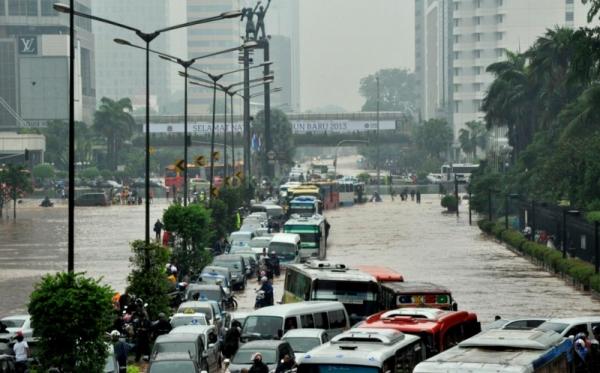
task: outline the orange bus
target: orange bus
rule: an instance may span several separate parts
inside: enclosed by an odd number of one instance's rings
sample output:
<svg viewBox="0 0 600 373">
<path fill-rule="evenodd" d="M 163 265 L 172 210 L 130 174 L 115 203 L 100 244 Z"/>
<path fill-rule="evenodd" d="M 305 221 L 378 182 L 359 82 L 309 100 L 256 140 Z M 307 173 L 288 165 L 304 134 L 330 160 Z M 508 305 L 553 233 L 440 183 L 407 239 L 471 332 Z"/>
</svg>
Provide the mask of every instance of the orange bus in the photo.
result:
<svg viewBox="0 0 600 373">
<path fill-rule="evenodd" d="M 358 269 L 371 275 L 376 278 L 379 283 L 390 282 L 403 282 L 404 280 L 403 276 L 399 273 L 392 269 L 384 266 L 365 265 L 356 266 Z"/>
<path fill-rule="evenodd" d="M 448 311 L 431 308 L 403 308 L 378 313 L 369 317 L 358 325 L 359 328 L 381 329 L 394 329 L 404 333 L 418 336 L 425 342 L 427 358 L 435 355 L 456 345 L 460 342 L 473 336 L 481 331 L 481 326 L 476 314 L 465 311 Z"/>
</svg>

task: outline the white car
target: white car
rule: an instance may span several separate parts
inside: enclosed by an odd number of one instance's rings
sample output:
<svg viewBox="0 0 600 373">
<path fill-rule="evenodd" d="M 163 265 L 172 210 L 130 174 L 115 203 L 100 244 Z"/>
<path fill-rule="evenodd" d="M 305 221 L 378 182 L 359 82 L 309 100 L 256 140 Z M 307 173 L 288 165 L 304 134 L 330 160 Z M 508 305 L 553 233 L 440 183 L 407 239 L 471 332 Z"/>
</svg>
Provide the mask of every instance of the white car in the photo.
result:
<svg viewBox="0 0 600 373">
<path fill-rule="evenodd" d="M 180 326 L 193 325 L 209 325 L 205 313 L 178 313 L 174 314 L 170 321 L 172 328 L 175 328 Z"/>
<path fill-rule="evenodd" d="M 554 331 L 558 333 L 563 337 L 574 336 L 581 332 L 585 332 L 589 337 L 593 337 L 593 329 L 600 326 L 600 316 L 589 316 L 587 317 L 565 318 L 556 318 L 550 319 L 537 327 L 537 329 Z"/>
<path fill-rule="evenodd" d="M 15 315 L 2 318 L 0 321 L 7 326 L 9 334 L 8 338 L 11 340 L 13 339 L 18 331 L 21 331 L 26 341 L 31 342 L 36 340 L 33 337 L 33 329 L 31 325 L 31 316 L 26 314 L 22 314 L 20 315 Z"/>
<path fill-rule="evenodd" d="M 303 354 L 329 341 L 329 337 L 326 330 L 322 329 L 305 328 L 301 329 L 293 329 L 288 331 L 282 338 L 282 340 L 286 341 L 291 345 L 296 357 L 296 360 Z"/>
</svg>

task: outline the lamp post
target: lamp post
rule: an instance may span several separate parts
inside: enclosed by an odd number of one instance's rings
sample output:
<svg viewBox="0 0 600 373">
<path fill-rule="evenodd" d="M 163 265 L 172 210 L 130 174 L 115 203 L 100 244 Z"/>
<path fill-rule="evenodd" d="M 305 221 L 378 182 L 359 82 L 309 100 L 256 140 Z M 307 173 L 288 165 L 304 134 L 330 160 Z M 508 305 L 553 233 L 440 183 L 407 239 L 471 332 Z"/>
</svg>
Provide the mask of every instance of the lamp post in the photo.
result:
<svg viewBox="0 0 600 373">
<path fill-rule="evenodd" d="M 379 75 L 376 76 L 377 92 L 377 108 L 376 119 L 377 123 L 376 130 L 376 139 L 377 143 L 376 156 L 376 162 L 377 170 L 376 168 L 377 176 L 377 194 L 380 195 L 380 164 L 379 166 L 380 158 L 380 146 L 379 142 L 380 120 L 379 116 L 380 114 L 380 80 Z"/>
<path fill-rule="evenodd" d="M 240 17 L 242 13 L 240 10 L 236 10 L 222 13 L 216 16 L 206 18 L 180 24 L 164 28 L 147 33 L 133 27 L 107 19 L 80 12 L 73 8 L 75 7 L 57 3 L 53 5 L 55 10 L 64 13 L 69 13 L 72 21 L 74 15 L 108 24 L 124 29 L 132 31 L 145 42 L 146 58 L 146 137 L 145 151 L 146 149 L 145 167 L 145 241 L 147 246 L 150 241 L 150 150 L 150 90 L 150 69 L 149 65 L 150 47 L 151 42 L 162 33 L 195 25 L 203 24 L 221 20 Z M 146 254 L 146 267 L 149 267 L 149 258 Z"/>
<path fill-rule="evenodd" d="M 493 218 L 492 213 L 492 195 L 493 191 L 490 187 L 490 189 L 488 189 L 488 219 L 491 223 Z"/>
<path fill-rule="evenodd" d="M 580 215 L 580 211 L 575 209 L 563 209 L 562 212 L 562 256 L 564 260 L 566 258 L 567 244 L 567 215 L 574 216 Z"/>
<path fill-rule="evenodd" d="M 337 171 L 338 151 L 339 147 L 343 144 L 348 143 L 360 143 L 368 145 L 370 141 L 364 140 L 340 140 L 336 145 L 335 149 L 334 168 L 334 180 L 338 179 L 337 178 Z"/>
<path fill-rule="evenodd" d="M 509 199 L 515 199 L 519 197 L 519 194 L 511 193 L 513 194 L 506 194 L 505 197 L 505 229 L 508 229 L 509 227 L 508 217 L 509 215 L 510 203 Z"/>
<path fill-rule="evenodd" d="M 599 228 L 600 222 L 596 220 L 594 223 L 594 238 L 595 260 L 595 273 L 597 274 L 599 273 L 600 263 L 600 253 L 599 232 Z"/>
</svg>

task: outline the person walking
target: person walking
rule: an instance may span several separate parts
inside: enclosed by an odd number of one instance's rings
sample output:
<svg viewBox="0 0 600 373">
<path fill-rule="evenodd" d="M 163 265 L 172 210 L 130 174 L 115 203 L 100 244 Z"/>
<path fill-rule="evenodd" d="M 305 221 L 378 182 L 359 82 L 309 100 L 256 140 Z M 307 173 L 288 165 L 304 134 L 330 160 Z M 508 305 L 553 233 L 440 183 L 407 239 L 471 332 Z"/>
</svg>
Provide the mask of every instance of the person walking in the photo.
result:
<svg viewBox="0 0 600 373">
<path fill-rule="evenodd" d="M 117 361 L 120 373 L 125 373 L 127 370 L 127 361 L 129 353 L 134 346 L 120 339 L 120 332 L 117 330 L 113 330 L 111 333 L 111 340 L 113 344 L 113 347 L 115 358 Z"/>
<path fill-rule="evenodd" d="M 13 347 L 13 350 L 15 354 L 15 367 L 17 373 L 23 373 L 27 371 L 28 359 L 30 355 L 30 350 L 27 341 L 25 341 L 23 333 L 19 330 L 16 334 L 16 342 Z"/>
<path fill-rule="evenodd" d="M 232 322 L 232 326 L 225 335 L 224 342 L 223 353 L 224 357 L 229 359 L 233 357 L 239 348 L 239 344 L 241 335 L 241 325 L 239 321 L 236 320 Z"/>
<path fill-rule="evenodd" d="M 153 323 L 152 326 L 152 330 L 153 338 L 155 339 L 159 336 L 167 334 L 172 330 L 172 327 L 170 323 L 167 319 L 165 313 L 160 312 L 158 316 L 158 320 Z"/>
<path fill-rule="evenodd" d="M 136 350 L 135 361 L 139 362 L 143 354 L 144 355 L 150 355 L 150 337 L 151 325 L 149 321 L 146 317 L 144 312 L 139 312 L 138 317 L 134 321 L 136 347 L 135 350 Z"/>
<path fill-rule="evenodd" d="M 262 362 L 262 354 L 258 352 L 256 353 L 255 353 L 252 359 L 252 365 L 248 371 L 248 373 L 269 373 L 269 369 L 267 365 Z"/>
<path fill-rule="evenodd" d="M 421 192 L 417 190 L 416 195 L 416 200 L 417 204 L 420 204 L 421 202 Z"/>
<path fill-rule="evenodd" d="M 411 190 L 410 194 L 411 198 L 411 201 L 414 201 L 415 199 L 415 190 L 413 190 L 415 189 Z"/>
<path fill-rule="evenodd" d="M 157 220 L 154 226 L 155 238 L 156 242 L 160 243 L 161 241 L 161 236 L 162 230 L 164 226 L 160 219 L 157 219 Z"/>
</svg>

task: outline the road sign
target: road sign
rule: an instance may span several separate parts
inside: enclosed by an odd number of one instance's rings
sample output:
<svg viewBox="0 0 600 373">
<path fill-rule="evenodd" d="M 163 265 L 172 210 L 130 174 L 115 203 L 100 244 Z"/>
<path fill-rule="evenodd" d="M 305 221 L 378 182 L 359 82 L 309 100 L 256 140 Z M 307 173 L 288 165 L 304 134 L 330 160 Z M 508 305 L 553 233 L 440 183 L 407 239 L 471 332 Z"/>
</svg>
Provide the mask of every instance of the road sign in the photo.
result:
<svg viewBox="0 0 600 373">
<path fill-rule="evenodd" d="M 217 151 L 213 152 L 213 153 L 212 157 L 214 161 L 218 161 L 220 158 L 220 153 Z"/>
<path fill-rule="evenodd" d="M 195 161 L 198 166 L 202 167 L 206 166 L 206 160 L 204 156 L 202 155 L 201 155 L 197 157 Z"/>
<path fill-rule="evenodd" d="M 231 177 L 225 177 L 225 185 L 227 186 L 231 186 Z"/>
<path fill-rule="evenodd" d="M 235 173 L 236 178 L 240 179 L 241 181 L 243 178 L 243 172 L 241 171 L 239 171 Z"/>
<path fill-rule="evenodd" d="M 185 170 L 185 161 L 183 160 L 178 160 L 175 164 L 174 166 L 178 172 L 184 172 Z"/>
<path fill-rule="evenodd" d="M 154 155 L 156 152 L 157 151 L 155 147 L 149 147 L 149 153 L 152 155 Z"/>
<path fill-rule="evenodd" d="M 217 187 L 213 186 L 211 190 L 211 196 L 216 198 L 217 196 L 218 198 L 219 193 L 219 189 Z"/>
<path fill-rule="evenodd" d="M 270 160 L 274 160 L 276 158 L 277 154 L 275 151 L 271 150 L 267 153 L 267 158 Z"/>
</svg>

